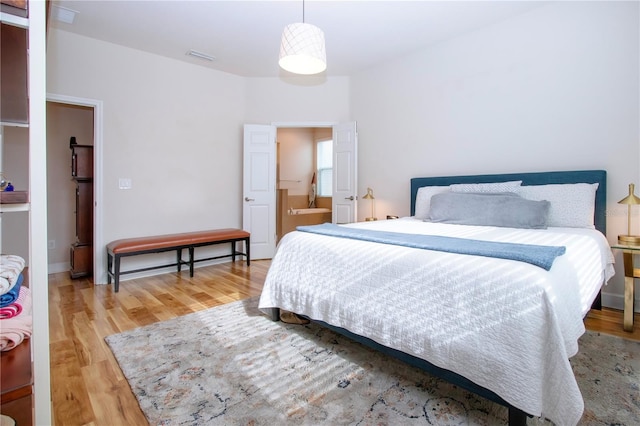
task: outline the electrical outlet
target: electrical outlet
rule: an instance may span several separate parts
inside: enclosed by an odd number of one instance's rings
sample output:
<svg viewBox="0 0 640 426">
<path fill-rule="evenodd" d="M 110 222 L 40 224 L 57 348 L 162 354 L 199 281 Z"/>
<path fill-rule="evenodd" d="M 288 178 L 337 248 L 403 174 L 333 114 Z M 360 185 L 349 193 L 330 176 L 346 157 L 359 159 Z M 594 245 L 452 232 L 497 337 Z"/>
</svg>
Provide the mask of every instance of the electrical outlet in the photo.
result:
<svg viewBox="0 0 640 426">
<path fill-rule="evenodd" d="M 56 240 L 49 240 L 48 243 L 48 249 L 50 250 L 55 249 L 56 246 L 55 241 Z"/>
</svg>

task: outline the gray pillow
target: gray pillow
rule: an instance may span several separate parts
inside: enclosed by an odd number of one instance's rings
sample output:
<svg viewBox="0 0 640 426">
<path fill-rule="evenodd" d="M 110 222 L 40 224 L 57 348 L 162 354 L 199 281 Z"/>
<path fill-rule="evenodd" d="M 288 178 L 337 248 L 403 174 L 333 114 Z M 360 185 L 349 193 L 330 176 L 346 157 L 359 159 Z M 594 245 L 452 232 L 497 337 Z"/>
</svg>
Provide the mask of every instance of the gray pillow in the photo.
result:
<svg viewBox="0 0 640 426">
<path fill-rule="evenodd" d="M 534 229 L 546 229 L 550 205 L 549 201 L 544 200 L 540 201 L 528 200 L 512 193 L 465 193 L 448 192 L 434 195 L 431 199 L 431 206 L 429 216 L 430 221 L 443 223 L 505 227 Z"/>
</svg>

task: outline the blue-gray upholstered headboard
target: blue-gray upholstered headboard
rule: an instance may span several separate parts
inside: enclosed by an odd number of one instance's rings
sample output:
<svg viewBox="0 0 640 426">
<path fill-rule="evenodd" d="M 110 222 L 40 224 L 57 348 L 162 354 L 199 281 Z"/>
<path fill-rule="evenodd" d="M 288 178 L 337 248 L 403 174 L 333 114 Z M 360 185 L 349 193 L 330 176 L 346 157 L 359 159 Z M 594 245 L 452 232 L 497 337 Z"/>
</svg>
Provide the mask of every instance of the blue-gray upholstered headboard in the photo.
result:
<svg viewBox="0 0 640 426">
<path fill-rule="evenodd" d="M 596 192 L 594 221 L 595 227 L 606 236 L 606 171 L 600 170 L 583 170 L 581 171 L 564 171 L 544 172 L 478 175 L 458 176 L 434 177 L 420 177 L 411 179 L 411 215 L 415 215 L 415 202 L 418 188 L 425 186 L 446 186 L 459 183 L 482 183 L 501 182 L 517 180 L 522 180 L 522 185 L 566 184 L 569 183 L 600 183 Z"/>
</svg>

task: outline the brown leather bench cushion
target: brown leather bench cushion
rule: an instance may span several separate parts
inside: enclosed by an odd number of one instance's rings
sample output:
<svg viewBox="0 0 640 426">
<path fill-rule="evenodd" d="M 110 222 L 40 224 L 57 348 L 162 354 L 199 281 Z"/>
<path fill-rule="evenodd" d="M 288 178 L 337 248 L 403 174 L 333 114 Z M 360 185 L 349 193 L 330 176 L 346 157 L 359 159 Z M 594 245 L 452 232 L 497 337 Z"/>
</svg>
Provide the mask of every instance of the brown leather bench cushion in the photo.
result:
<svg viewBox="0 0 640 426">
<path fill-rule="evenodd" d="M 231 228 L 223 229 L 164 235 L 158 236 L 133 238 L 117 240 L 112 242 L 107 245 L 107 250 L 114 254 L 130 253 L 165 248 L 174 247 L 183 245 L 186 246 L 219 241 L 248 238 L 250 234 L 243 230 Z"/>
</svg>

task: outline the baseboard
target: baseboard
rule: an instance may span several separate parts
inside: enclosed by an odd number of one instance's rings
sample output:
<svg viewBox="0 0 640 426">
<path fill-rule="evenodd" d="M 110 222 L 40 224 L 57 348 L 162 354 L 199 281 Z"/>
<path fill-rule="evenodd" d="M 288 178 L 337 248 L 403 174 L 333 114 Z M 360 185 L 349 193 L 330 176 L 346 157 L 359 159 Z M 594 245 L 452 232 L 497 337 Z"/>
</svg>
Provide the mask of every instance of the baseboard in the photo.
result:
<svg viewBox="0 0 640 426">
<path fill-rule="evenodd" d="M 602 305 L 609 308 L 621 310 L 624 310 L 624 296 L 619 294 L 608 293 L 602 292 Z M 635 307 L 634 311 L 640 313 L 640 297 L 636 296 L 635 301 Z"/>
<path fill-rule="evenodd" d="M 48 267 L 48 274 L 53 274 L 57 273 L 66 272 L 70 270 L 70 267 L 69 262 L 58 262 L 60 263 L 49 264 Z"/>
</svg>

